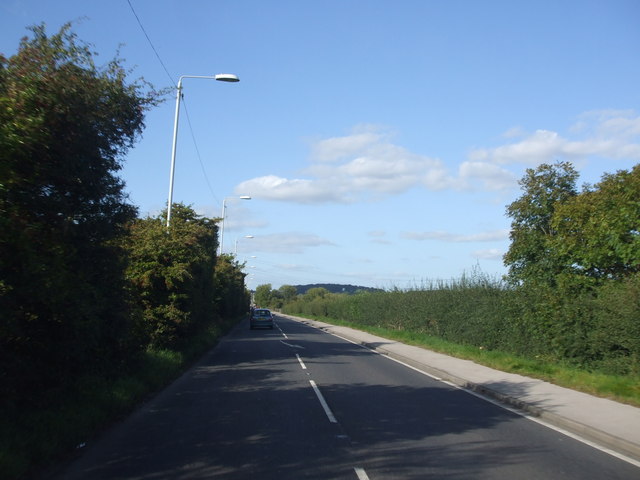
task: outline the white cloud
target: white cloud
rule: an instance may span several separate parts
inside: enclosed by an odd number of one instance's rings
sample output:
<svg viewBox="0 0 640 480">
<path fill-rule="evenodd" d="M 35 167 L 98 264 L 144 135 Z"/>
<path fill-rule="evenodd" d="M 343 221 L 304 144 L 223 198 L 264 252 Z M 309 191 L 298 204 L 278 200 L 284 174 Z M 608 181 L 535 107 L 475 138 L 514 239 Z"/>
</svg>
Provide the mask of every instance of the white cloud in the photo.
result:
<svg viewBox="0 0 640 480">
<path fill-rule="evenodd" d="M 586 112 L 580 116 L 578 122 L 571 127 L 570 131 L 577 134 L 583 133 L 592 137 L 614 137 L 632 139 L 640 134 L 640 119 L 633 110 L 598 110 Z"/>
<path fill-rule="evenodd" d="M 371 231 L 367 232 L 367 235 L 371 238 L 370 242 L 376 244 L 385 245 L 389 245 L 393 242 L 391 242 L 385 238 L 386 236 L 386 231 L 380 230 L 373 230 L 375 231 Z"/>
<path fill-rule="evenodd" d="M 421 241 L 430 240 L 434 240 L 446 242 L 460 243 L 475 242 L 481 242 L 500 241 L 508 239 L 509 234 L 509 230 L 505 229 L 471 234 L 457 234 L 441 231 L 417 232 L 406 232 L 402 234 L 402 237 L 408 239 Z"/>
<path fill-rule="evenodd" d="M 543 163 L 547 161 L 551 161 L 562 151 L 565 140 L 561 139 L 557 133 L 544 130 L 539 130 L 517 143 L 502 146 L 492 149 L 477 149 L 471 152 L 470 156 L 471 160 L 478 161 L 491 162 L 499 164 L 510 164 L 514 163 L 535 164 Z"/>
<path fill-rule="evenodd" d="M 575 160 L 590 157 L 605 157 L 615 159 L 625 159 L 640 160 L 640 117 L 631 111 L 596 111 L 583 114 L 579 121 L 568 130 L 571 134 L 582 135 L 582 138 L 570 139 L 562 136 L 557 132 L 540 129 L 517 142 L 490 149 L 474 149 L 469 156 L 470 160 L 500 164 L 519 164 L 534 165 L 553 162 L 559 159 Z"/>
<path fill-rule="evenodd" d="M 337 190 L 331 188 L 324 182 L 306 179 L 287 179 L 273 175 L 269 175 L 248 180 L 237 185 L 235 189 L 236 192 L 250 192 L 253 197 L 274 200 L 291 201 L 299 203 L 311 203 L 340 202 L 344 200 Z"/>
<path fill-rule="evenodd" d="M 471 256 L 476 259 L 493 260 L 501 261 L 503 258 L 504 252 L 498 249 L 487 249 L 483 250 L 477 250 L 472 252 Z"/>
<path fill-rule="evenodd" d="M 310 270 L 314 269 L 315 267 L 311 265 L 301 264 L 278 264 L 274 266 L 276 267 L 276 268 L 288 271 L 299 272 L 307 272 Z"/>
<path fill-rule="evenodd" d="M 517 186 L 517 179 L 515 174 L 497 165 L 491 163 L 479 161 L 466 161 L 461 164 L 459 168 L 459 173 L 460 179 L 466 183 L 476 180 L 480 182 L 486 190 L 495 191 L 511 188 Z"/>
<path fill-rule="evenodd" d="M 311 165 L 302 172 L 310 178 L 289 179 L 271 175 L 247 180 L 236 187 L 236 192 L 248 192 L 253 196 L 273 200 L 290 201 L 300 203 L 324 203 L 329 202 L 348 203 L 363 199 L 376 198 L 391 194 L 398 194 L 417 186 L 422 186 L 432 190 L 441 190 L 453 186 L 457 181 L 448 176 L 445 166 L 441 160 L 413 153 L 400 146 L 390 143 L 388 136 L 374 127 L 361 127 L 356 131 L 348 136 L 331 138 L 317 142 L 312 148 Z"/>
<path fill-rule="evenodd" d="M 640 118 L 632 111 L 597 111 L 585 113 L 569 130 L 570 138 L 552 130 L 540 129 L 527 135 L 520 127 L 511 128 L 503 135 L 511 142 L 492 148 L 476 148 L 470 152 L 467 159 L 458 164 L 456 176 L 440 159 L 412 152 L 391 142 L 391 134 L 378 127 L 368 125 L 355 127 L 351 134 L 317 141 L 311 146 L 310 165 L 300 173 L 307 178 L 285 178 L 274 175 L 253 178 L 236 186 L 236 193 L 247 193 L 260 198 L 309 204 L 326 203 L 350 203 L 366 200 L 375 200 L 420 187 L 433 191 L 450 189 L 461 190 L 506 191 L 517 187 L 517 179 L 522 173 L 507 170 L 506 166 L 513 165 L 535 166 L 564 159 L 575 162 L 582 162 L 593 157 L 640 160 Z"/>
<path fill-rule="evenodd" d="M 343 137 L 335 137 L 319 141 L 312 146 L 312 160 L 320 162 L 332 162 L 355 155 L 382 141 L 383 136 L 373 131 L 357 133 Z"/>
<path fill-rule="evenodd" d="M 314 247 L 325 246 L 334 246 L 332 242 L 317 235 L 292 232 L 293 233 L 287 233 L 255 236 L 251 241 L 244 246 L 247 251 L 258 252 L 281 253 L 297 254 L 304 253 L 305 249 Z"/>
</svg>

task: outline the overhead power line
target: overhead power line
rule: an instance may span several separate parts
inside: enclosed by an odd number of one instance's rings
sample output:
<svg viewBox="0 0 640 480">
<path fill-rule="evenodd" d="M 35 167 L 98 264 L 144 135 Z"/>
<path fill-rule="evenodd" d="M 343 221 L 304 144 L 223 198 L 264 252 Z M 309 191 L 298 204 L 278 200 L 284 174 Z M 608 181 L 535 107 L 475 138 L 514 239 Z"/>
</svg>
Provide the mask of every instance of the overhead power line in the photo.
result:
<svg viewBox="0 0 640 480">
<path fill-rule="evenodd" d="M 215 194 L 207 175 L 196 140 L 186 104 L 183 98 L 183 102 L 189 128 L 196 152 L 203 174 L 206 183 L 213 198 L 217 204 L 221 203 Z M 177 89 L 177 86 L 173 79 L 173 77 L 169 72 L 145 29 L 130 0 L 127 0 L 131 10 L 148 42 L 169 79 L 172 85 Z"/>
<path fill-rule="evenodd" d="M 132 5 L 130 0 L 127 0 L 131 10 L 135 17 L 143 33 L 147 39 L 158 60 L 162 66 L 165 72 L 169 78 L 172 85 L 176 88 L 178 88 L 174 81 L 173 78 L 169 72 L 157 51 L 146 31 L 143 26 L 141 21 Z"/>
</svg>

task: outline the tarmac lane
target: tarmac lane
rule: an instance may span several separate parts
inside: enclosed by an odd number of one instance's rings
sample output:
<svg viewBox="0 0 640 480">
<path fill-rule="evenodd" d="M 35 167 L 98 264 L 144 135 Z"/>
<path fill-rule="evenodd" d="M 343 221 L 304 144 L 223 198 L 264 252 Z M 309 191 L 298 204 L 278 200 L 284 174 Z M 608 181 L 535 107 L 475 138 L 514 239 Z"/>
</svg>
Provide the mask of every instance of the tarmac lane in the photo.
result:
<svg viewBox="0 0 640 480">
<path fill-rule="evenodd" d="M 394 478 L 507 479 L 619 479 L 640 478 L 640 469 L 472 394 L 375 353 L 366 348 L 284 316 L 277 316 L 274 330 L 250 330 L 247 321 L 239 325 L 187 373 L 128 418 L 88 446 L 83 454 L 55 479 L 244 479 L 248 478 L 285 479 L 390 479 Z"/>
<path fill-rule="evenodd" d="M 399 363 L 350 341 L 334 336 L 300 322 L 287 323 L 292 319 L 278 318 L 279 326 L 287 334 L 289 343 L 304 347 L 298 354 L 319 387 L 351 446 L 350 453 L 353 463 L 362 467 L 372 479 L 394 478 L 527 479 L 565 479 L 640 478 L 640 468 L 635 464 L 623 461 L 566 435 L 449 383 Z"/>
</svg>

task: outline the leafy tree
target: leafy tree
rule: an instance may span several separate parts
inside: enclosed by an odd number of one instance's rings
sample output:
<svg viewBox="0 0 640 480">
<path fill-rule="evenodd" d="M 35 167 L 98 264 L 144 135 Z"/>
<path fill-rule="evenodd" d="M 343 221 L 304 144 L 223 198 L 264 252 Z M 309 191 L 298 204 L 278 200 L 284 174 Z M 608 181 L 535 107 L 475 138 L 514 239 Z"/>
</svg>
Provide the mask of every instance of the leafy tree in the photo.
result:
<svg viewBox="0 0 640 480">
<path fill-rule="evenodd" d="M 597 298 L 591 300 L 589 305 L 594 316 L 594 327 L 590 333 L 589 339 L 597 361 L 594 365 L 606 371 L 617 374 L 631 374 L 636 376 L 640 375 L 640 272 L 625 276 L 622 280 L 607 281 L 599 288 Z"/>
<path fill-rule="evenodd" d="M 283 300 L 284 304 L 288 303 L 296 299 L 297 295 L 297 291 L 296 287 L 289 285 L 283 285 L 279 288 L 279 292 Z"/>
<path fill-rule="evenodd" d="M 640 271 L 640 165 L 636 165 L 631 171 L 620 171 L 615 174 L 604 174 L 602 181 L 593 188 L 587 189 L 578 195 L 569 199 L 557 207 L 552 220 L 552 227 L 557 233 L 552 246 L 563 257 L 574 273 L 597 279 L 610 278 L 621 278 Z"/>
<path fill-rule="evenodd" d="M 254 300 L 257 306 L 262 307 L 267 307 L 271 305 L 272 297 L 272 284 L 264 284 L 256 287 L 254 296 Z"/>
<path fill-rule="evenodd" d="M 260 306 L 267 308 L 281 309 L 283 305 L 294 300 L 297 295 L 297 290 L 295 287 L 288 285 L 284 285 L 274 291 L 271 284 L 265 284 L 257 287 L 254 298 L 255 303 Z"/>
<path fill-rule="evenodd" d="M 136 209 L 127 202 L 123 182 L 115 174 L 121 169 L 124 155 L 142 132 L 145 111 L 157 103 L 158 96 L 143 81 L 127 82 L 127 72 L 118 57 L 102 67 L 96 67 L 91 49 L 76 38 L 67 23 L 56 35 L 48 36 L 43 25 L 31 27 L 32 37 L 23 39 L 16 54 L 8 59 L 0 55 L 0 360 L 4 368 L 0 388 L 25 393 L 42 388 L 70 375 L 115 363 L 126 356 L 122 351 L 131 347 L 129 317 L 123 291 L 123 258 L 115 240 L 123 233 L 123 225 L 136 216 Z"/>
<path fill-rule="evenodd" d="M 519 182 L 524 192 L 522 196 L 507 207 L 507 215 L 512 218 L 510 238 L 512 243 L 504 258 L 504 262 L 509 268 L 509 279 L 515 283 L 519 283 L 528 281 L 545 284 L 553 284 L 555 275 L 563 269 L 551 246 L 551 240 L 557 233 L 552 224 L 553 215 L 557 207 L 577 194 L 575 184 L 578 174 L 568 162 L 561 162 L 554 165 L 542 164 L 536 169 L 527 169 L 525 176 Z"/>
<path fill-rule="evenodd" d="M 272 290 L 271 293 L 271 297 L 269 305 L 270 308 L 275 309 L 281 309 L 284 303 L 284 300 L 281 292 L 278 288 L 277 290 Z"/>
<path fill-rule="evenodd" d="M 197 215 L 191 208 L 180 204 L 172 206 L 172 224 L 168 233 L 163 220 L 166 216 L 166 211 L 153 218 L 139 219 L 131 223 L 127 244 L 129 262 L 127 277 L 135 298 L 138 312 L 142 319 L 141 328 L 147 342 L 156 347 L 174 347 L 214 318 L 214 275 L 215 253 L 217 246 L 217 227 L 214 221 Z"/>
<path fill-rule="evenodd" d="M 317 298 L 323 298 L 330 294 L 329 290 L 325 288 L 321 287 L 315 287 L 308 290 L 303 296 L 303 300 L 308 302 L 312 301 Z"/>
<path fill-rule="evenodd" d="M 246 275 L 242 272 L 243 265 L 238 263 L 233 255 L 225 255 L 218 258 L 215 269 L 215 289 L 217 313 L 221 318 L 233 318 L 246 313 L 249 309 L 250 295 L 245 286 L 245 279 Z"/>
</svg>

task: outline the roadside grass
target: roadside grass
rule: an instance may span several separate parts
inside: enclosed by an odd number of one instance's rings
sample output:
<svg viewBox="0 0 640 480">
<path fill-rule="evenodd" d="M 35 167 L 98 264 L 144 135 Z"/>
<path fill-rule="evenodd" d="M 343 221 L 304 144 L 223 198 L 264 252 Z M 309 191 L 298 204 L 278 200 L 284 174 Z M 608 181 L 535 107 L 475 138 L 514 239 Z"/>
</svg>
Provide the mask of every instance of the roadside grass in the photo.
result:
<svg viewBox="0 0 640 480">
<path fill-rule="evenodd" d="M 238 319 L 223 326 L 212 327 L 199 335 L 182 351 L 148 349 L 143 353 L 136 367 L 115 377 L 88 376 L 78 379 L 72 384 L 34 400 L 30 405 L 14 405 L 3 411 L 0 417 L 0 479 L 12 479 L 29 478 L 52 468 L 54 464 L 71 458 L 105 428 L 128 415 L 145 400 L 169 384 L 184 372 L 208 350 L 236 323 Z"/>
<path fill-rule="evenodd" d="M 320 321 L 367 332 L 385 338 L 420 347 L 455 357 L 470 360 L 494 369 L 539 379 L 568 388 L 635 406 L 640 408 L 640 376 L 631 376 L 612 375 L 580 369 L 574 366 L 553 362 L 544 358 L 527 358 L 493 350 L 489 350 L 473 346 L 456 344 L 422 333 L 360 324 L 322 316 L 306 315 L 304 316 Z"/>
</svg>

